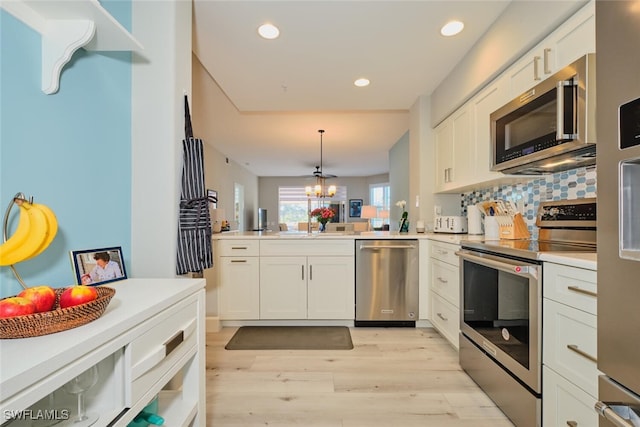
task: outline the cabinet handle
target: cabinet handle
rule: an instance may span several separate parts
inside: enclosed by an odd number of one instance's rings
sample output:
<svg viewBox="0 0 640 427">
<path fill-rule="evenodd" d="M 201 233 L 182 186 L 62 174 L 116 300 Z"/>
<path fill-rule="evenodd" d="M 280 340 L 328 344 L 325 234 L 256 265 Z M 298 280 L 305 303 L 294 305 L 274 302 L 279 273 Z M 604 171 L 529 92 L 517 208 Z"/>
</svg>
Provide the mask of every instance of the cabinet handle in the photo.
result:
<svg viewBox="0 0 640 427">
<path fill-rule="evenodd" d="M 248 248 L 245 246 L 241 246 L 243 247 L 237 246 L 239 247 L 231 247 L 232 250 L 245 250 Z"/>
<path fill-rule="evenodd" d="M 579 348 L 578 346 L 573 344 L 568 344 L 570 345 L 565 346 L 570 350 L 591 361 L 595 363 L 597 363 L 597 358 L 591 355 L 580 349 Z"/>
<path fill-rule="evenodd" d="M 248 261 L 245 259 L 234 259 L 229 262 L 233 263 L 245 263 Z"/>
<path fill-rule="evenodd" d="M 313 280 L 312 275 L 312 265 L 309 265 L 309 280 Z"/>
<path fill-rule="evenodd" d="M 568 289 L 575 292 L 591 296 L 596 297 L 597 297 L 597 293 L 595 292 L 583 289 L 577 286 L 568 286 L 567 290 Z"/>
<path fill-rule="evenodd" d="M 534 80 L 538 81 L 541 80 L 538 69 L 539 67 L 539 62 L 541 58 L 539 56 L 535 56 L 533 60 L 534 70 Z"/>
<path fill-rule="evenodd" d="M 304 265 L 301 265 L 301 276 L 302 280 L 305 280 L 304 269 Z"/>
<path fill-rule="evenodd" d="M 441 277 L 437 277 L 437 280 L 440 281 L 440 282 L 445 284 L 449 282 Z"/>
<path fill-rule="evenodd" d="M 572 427 L 577 427 L 578 425 L 579 424 L 575 421 L 566 421 L 567 426 Z"/>
<path fill-rule="evenodd" d="M 448 321 L 448 318 L 444 317 L 441 313 L 437 313 L 437 316 L 444 321 Z"/>
<path fill-rule="evenodd" d="M 551 70 L 549 66 L 549 55 L 551 51 L 551 49 L 549 48 L 545 48 L 544 51 L 544 73 L 546 74 L 550 74 L 551 72 Z"/>
<path fill-rule="evenodd" d="M 442 250 L 438 250 L 437 252 L 442 255 L 447 255 L 448 253 L 448 251 Z"/>
</svg>

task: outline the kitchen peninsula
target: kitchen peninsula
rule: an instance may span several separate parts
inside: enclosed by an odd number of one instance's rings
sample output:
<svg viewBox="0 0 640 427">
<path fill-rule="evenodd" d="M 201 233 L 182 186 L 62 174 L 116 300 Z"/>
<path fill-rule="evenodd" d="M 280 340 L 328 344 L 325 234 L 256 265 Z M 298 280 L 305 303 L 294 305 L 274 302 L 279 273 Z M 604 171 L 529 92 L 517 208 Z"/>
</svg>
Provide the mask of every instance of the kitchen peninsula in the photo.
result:
<svg viewBox="0 0 640 427">
<path fill-rule="evenodd" d="M 255 324 L 314 324 L 354 326 L 355 288 L 355 262 L 356 240 L 411 240 L 417 242 L 419 251 L 419 310 L 416 322 L 417 326 L 430 326 L 430 289 L 433 278 L 428 264 L 431 251 L 431 242 L 435 241 L 445 247 L 449 246 L 450 255 L 456 259 L 454 252 L 462 238 L 477 238 L 465 235 L 422 233 L 405 233 L 379 231 L 358 233 L 252 232 L 224 233 L 214 235 L 215 253 L 217 269 L 216 280 L 218 296 L 218 315 L 224 326 L 233 326 Z"/>
</svg>

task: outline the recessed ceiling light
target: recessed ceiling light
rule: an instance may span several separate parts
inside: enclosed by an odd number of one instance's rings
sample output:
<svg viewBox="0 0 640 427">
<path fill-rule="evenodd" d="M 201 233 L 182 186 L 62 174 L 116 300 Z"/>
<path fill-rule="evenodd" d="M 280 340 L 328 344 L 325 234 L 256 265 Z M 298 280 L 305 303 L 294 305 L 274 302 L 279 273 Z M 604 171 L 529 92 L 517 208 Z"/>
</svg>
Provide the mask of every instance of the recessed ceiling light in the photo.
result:
<svg viewBox="0 0 640 427">
<path fill-rule="evenodd" d="M 364 87 L 369 85 L 370 83 L 370 81 L 368 79 L 364 78 L 360 78 L 354 81 L 354 85 L 358 87 Z"/>
<path fill-rule="evenodd" d="M 266 39 L 274 39 L 278 37 L 279 35 L 279 29 L 274 25 L 269 23 L 261 25 L 258 29 L 258 32 L 260 36 Z"/>
<path fill-rule="evenodd" d="M 451 36 L 455 35 L 459 33 L 463 30 L 464 26 L 462 22 L 455 20 L 451 21 L 444 25 L 441 29 L 441 34 L 444 36 Z"/>
</svg>

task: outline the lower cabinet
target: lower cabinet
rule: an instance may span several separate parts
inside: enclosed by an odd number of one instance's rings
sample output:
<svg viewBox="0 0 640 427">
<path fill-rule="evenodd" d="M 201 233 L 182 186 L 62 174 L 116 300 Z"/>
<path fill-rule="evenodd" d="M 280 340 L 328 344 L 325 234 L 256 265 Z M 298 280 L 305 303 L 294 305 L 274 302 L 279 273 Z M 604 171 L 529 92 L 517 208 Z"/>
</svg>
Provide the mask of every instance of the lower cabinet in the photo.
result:
<svg viewBox="0 0 640 427">
<path fill-rule="evenodd" d="M 457 349 L 459 345 L 458 339 L 460 320 L 460 311 L 459 307 L 460 293 L 459 262 L 458 257 L 455 253 L 460 247 L 459 245 L 435 241 L 429 241 L 429 260 L 431 303 L 430 319 L 433 326 Z"/>
<path fill-rule="evenodd" d="M 355 299 L 354 280 L 354 258 L 349 256 L 317 256 L 313 257 L 295 256 L 271 257 L 265 256 L 260 258 L 260 319 L 353 319 Z"/>
<path fill-rule="evenodd" d="M 596 271 L 546 262 L 543 265 L 543 285 L 543 426 L 561 426 L 598 427 L 598 416 L 593 408 L 598 394 L 597 343 L 597 288 Z"/>
<path fill-rule="evenodd" d="M 552 370 L 545 366 L 543 369 L 543 398 L 544 402 L 543 407 L 543 425 L 547 427 L 563 426 L 580 427 L 598 427 L 598 416 L 594 409 L 597 399 L 576 386 Z"/>
<path fill-rule="evenodd" d="M 260 292 L 260 268 L 259 257 L 220 257 L 218 263 L 220 271 L 219 277 L 222 284 L 219 294 L 219 314 L 221 318 L 228 319 L 243 319 L 252 320 L 260 318 L 260 302 L 259 298 Z"/>
</svg>

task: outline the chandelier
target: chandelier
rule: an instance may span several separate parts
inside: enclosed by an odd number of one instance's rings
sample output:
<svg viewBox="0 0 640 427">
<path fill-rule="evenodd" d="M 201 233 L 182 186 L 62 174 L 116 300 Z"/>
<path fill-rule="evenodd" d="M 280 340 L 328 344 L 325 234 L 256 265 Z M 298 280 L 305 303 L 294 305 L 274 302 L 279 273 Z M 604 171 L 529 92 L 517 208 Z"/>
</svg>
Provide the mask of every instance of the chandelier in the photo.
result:
<svg viewBox="0 0 640 427">
<path fill-rule="evenodd" d="M 336 177 L 333 175 L 325 175 L 322 168 L 323 164 L 323 158 L 322 141 L 324 130 L 317 130 L 320 134 L 320 165 L 315 167 L 316 169 L 313 174 L 316 178 L 316 182 L 315 186 L 305 186 L 305 192 L 308 198 L 314 195 L 319 198 L 333 197 L 336 193 L 336 185 L 331 185 L 327 186 L 326 179 Z"/>
</svg>

